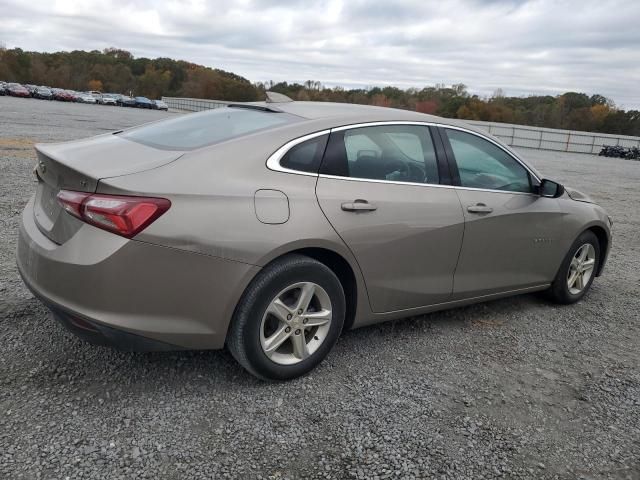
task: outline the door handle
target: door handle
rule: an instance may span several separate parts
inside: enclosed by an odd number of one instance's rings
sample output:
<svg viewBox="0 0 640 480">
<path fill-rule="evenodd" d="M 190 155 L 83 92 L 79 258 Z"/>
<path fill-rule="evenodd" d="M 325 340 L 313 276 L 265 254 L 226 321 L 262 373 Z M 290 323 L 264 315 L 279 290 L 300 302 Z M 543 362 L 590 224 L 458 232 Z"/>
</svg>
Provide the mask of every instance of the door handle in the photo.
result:
<svg viewBox="0 0 640 480">
<path fill-rule="evenodd" d="M 478 203 L 478 204 L 470 206 L 467 207 L 467 211 L 471 213 L 490 213 L 494 210 L 490 207 L 489 207 L 482 203 Z"/>
<path fill-rule="evenodd" d="M 366 211 L 373 211 L 377 210 L 377 206 L 366 201 L 362 199 L 357 199 L 353 202 L 341 203 L 341 209 L 344 211 L 358 212 L 361 211 L 365 212 Z"/>
</svg>

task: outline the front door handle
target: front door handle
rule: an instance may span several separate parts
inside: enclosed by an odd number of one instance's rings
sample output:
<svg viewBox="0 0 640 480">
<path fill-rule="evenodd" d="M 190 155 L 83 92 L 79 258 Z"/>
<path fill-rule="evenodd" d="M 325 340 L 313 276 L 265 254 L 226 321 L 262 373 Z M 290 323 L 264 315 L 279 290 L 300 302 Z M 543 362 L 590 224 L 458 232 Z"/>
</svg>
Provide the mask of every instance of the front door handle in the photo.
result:
<svg viewBox="0 0 640 480">
<path fill-rule="evenodd" d="M 478 204 L 470 206 L 467 207 L 467 211 L 471 213 L 490 213 L 494 210 L 491 207 L 487 206 L 483 203 L 478 203 Z"/>
<path fill-rule="evenodd" d="M 357 199 L 353 202 L 342 203 L 341 207 L 343 211 L 359 212 L 360 211 L 373 211 L 377 210 L 377 206 L 366 201 L 362 199 Z"/>
</svg>

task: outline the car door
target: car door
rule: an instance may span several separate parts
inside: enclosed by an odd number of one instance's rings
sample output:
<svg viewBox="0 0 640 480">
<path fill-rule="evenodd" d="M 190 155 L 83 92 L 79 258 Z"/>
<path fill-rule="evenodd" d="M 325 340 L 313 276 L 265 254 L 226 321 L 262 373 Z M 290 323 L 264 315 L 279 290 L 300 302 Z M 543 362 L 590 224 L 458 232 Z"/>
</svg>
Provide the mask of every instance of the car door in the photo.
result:
<svg viewBox="0 0 640 480">
<path fill-rule="evenodd" d="M 377 126 L 348 127 L 332 130 L 322 163 L 316 189 L 318 202 L 326 217 L 353 253 L 363 273 L 372 310 L 377 313 L 407 309 L 443 302 L 451 297 L 453 285 L 453 275 L 462 242 L 464 216 L 455 189 L 442 187 L 448 180 L 448 170 L 443 153 L 438 157 L 430 129 L 425 125 L 386 124 Z"/>
<path fill-rule="evenodd" d="M 558 235 L 562 230 L 562 215 L 557 200 L 538 195 L 536 190 L 539 180 L 518 160 L 495 142 L 473 132 L 450 128 L 441 128 L 440 133 L 448 155 L 454 184 L 462 206 L 465 218 L 464 240 L 454 279 L 454 299 L 467 298 L 540 285 L 549 283 L 554 277 L 562 257 Z"/>
</svg>

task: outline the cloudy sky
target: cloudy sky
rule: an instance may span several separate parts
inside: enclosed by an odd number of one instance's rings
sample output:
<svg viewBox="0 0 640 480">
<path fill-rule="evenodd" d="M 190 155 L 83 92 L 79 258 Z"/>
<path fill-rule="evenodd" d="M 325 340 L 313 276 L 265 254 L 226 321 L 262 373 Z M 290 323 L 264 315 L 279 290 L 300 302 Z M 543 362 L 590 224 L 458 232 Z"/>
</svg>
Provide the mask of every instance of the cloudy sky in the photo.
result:
<svg viewBox="0 0 640 480">
<path fill-rule="evenodd" d="M 30 50 L 47 51 L 117 47 L 131 51 L 135 56 L 161 56 L 183 59 L 234 72 L 255 81 L 278 80 L 299 81 L 318 80 L 327 85 L 358 86 L 393 85 L 401 87 L 463 83 L 473 92 L 487 96 L 500 87 L 507 95 L 557 94 L 568 90 L 603 94 L 625 108 L 640 108 L 640 0 L 385 0 L 381 1 L 341 0 L 314 1 L 236 0 L 218 1 L 182 0 L 0 0 L 0 44 Z"/>
</svg>

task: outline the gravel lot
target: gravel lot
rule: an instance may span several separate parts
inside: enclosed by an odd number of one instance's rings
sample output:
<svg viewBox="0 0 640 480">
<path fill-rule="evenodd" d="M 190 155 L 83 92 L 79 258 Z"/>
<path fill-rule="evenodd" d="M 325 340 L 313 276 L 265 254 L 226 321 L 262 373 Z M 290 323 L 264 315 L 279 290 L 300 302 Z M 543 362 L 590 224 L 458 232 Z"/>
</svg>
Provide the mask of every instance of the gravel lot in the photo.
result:
<svg viewBox="0 0 640 480">
<path fill-rule="evenodd" d="M 523 149 L 522 154 L 547 175 L 591 194 L 614 218 L 614 246 L 607 268 L 583 301 L 571 307 L 559 307 L 529 295 L 346 332 L 323 365 L 307 377 L 283 384 L 262 383 L 245 373 L 226 352 L 194 352 L 143 354 L 122 353 L 82 343 L 53 321 L 22 284 L 13 261 L 19 215 L 33 190 L 34 142 L 75 139 L 161 118 L 173 113 L 0 97 L 0 478 L 16 479 L 111 478 L 292 478 L 640 478 L 640 283 L 640 162 Z"/>
</svg>

